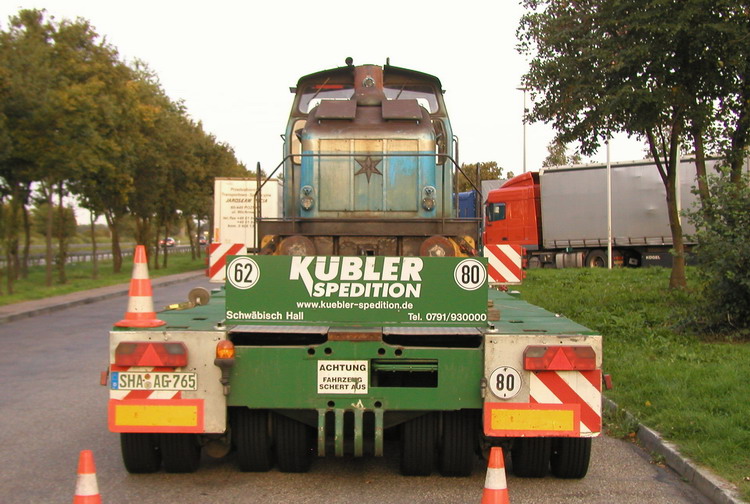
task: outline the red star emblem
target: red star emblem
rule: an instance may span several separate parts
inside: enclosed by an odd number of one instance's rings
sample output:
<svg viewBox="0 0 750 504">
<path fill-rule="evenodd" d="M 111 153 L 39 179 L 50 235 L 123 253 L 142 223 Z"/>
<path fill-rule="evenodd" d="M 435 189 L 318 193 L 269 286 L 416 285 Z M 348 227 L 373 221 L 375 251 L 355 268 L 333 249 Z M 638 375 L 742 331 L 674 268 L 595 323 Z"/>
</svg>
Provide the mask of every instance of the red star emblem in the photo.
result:
<svg viewBox="0 0 750 504">
<path fill-rule="evenodd" d="M 365 174 L 369 184 L 372 174 L 378 174 L 382 176 L 382 173 L 377 169 L 377 165 L 383 160 L 381 159 L 373 160 L 371 156 L 367 156 L 366 158 L 355 158 L 355 161 L 362 167 L 353 175 Z"/>
</svg>

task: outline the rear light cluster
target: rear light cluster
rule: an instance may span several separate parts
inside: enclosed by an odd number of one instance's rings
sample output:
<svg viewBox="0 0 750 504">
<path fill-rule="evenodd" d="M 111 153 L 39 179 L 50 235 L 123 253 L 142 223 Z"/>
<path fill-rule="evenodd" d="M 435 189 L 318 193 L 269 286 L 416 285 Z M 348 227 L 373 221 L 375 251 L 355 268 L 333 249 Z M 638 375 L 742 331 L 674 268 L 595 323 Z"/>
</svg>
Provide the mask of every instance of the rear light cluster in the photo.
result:
<svg viewBox="0 0 750 504">
<path fill-rule="evenodd" d="M 115 364 L 119 366 L 173 367 L 184 367 L 187 365 L 188 355 L 187 349 L 184 343 L 178 342 L 120 342 L 115 349 Z"/>
<path fill-rule="evenodd" d="M 524 352 L 524 369 L 533 371 L 550 370 L 575 370 L 580 371 L 596 369 L 596 354 L 593 348 L 589 346 L 528 346 Z"/>
</svg>

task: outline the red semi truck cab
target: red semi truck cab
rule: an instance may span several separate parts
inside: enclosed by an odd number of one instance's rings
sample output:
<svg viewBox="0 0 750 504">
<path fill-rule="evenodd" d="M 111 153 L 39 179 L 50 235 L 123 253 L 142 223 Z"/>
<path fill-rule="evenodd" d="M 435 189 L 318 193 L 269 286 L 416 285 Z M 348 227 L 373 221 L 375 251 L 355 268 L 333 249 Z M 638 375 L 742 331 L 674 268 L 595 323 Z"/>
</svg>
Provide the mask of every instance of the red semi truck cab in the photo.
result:
<svg viewBox="0 0 750 504">
<path fill-rule="evenodd" d="M 535 172 L 526 172 L 511 179 L 498 189 L 489 192 L 486 204 L 485 215 L 485 226 L 483 236 L 483 244 L 509 244 L 520 245 L 529 250 L 535 250 L 539 248 L 541 241 L 541 212 L 539 174 Z"/>
</svg>

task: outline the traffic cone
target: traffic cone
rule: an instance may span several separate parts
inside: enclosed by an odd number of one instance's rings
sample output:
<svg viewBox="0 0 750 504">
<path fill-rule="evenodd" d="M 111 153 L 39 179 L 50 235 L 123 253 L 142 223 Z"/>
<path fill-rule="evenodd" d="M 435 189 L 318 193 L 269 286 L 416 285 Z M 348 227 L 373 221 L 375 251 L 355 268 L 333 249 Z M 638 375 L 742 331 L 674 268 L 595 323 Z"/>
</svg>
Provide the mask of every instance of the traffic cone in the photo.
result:
<svg viewBox="0 0 750 504">
<path fill-rule="evenodd" d="M 102 502 L 98 489 L 93 453 L 91 450 L 83 450 L 80 454 L 78 463 L 77 478 L 75 493 L 73 500 L 73 504 L 101 504 Z"/>
<path fill-rule="evenodd" d="M 145 249 L 144 245 L 137 245 L 135 251 L 132 277 L 130 285 L 128 307 L 123 319 L 116 323 L 115 326 L 120 327 L 131 327 L 138 328 L 157 327 L 166 324 L 164 321 L 157 319 L 153 304 L 151 283 L 149 277 Z"/>
<path fill-rule="evenodd" d="M 510 504 L 509 494 L 508 494 L 503 452 L 501 447 L 492 447 L 490 454 L 484 489 L 482 497 L 481 504 Z"/>
</svg>

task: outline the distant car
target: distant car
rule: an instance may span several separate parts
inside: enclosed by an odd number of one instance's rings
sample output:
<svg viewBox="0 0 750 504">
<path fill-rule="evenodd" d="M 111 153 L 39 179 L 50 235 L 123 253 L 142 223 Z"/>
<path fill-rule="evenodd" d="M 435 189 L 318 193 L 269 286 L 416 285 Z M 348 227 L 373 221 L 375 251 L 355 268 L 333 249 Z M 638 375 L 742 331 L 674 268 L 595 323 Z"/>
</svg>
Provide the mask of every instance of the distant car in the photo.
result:
<svg viewBox="0 0 750 504">
<path fill-rule="evenodd" d="M 205 245 L 207 244 L 207 240 L 205 236 L 200 236 L 199 235 L 198 240 L 199 245 Z"/>
<path fill-rule="evenodd" d="M 165 247 L 174 247 L 176 243 L 173 237 L 168 237 L 165 239 L 163 239 L 159 241 L 160 246 Z"/>
</svg>

